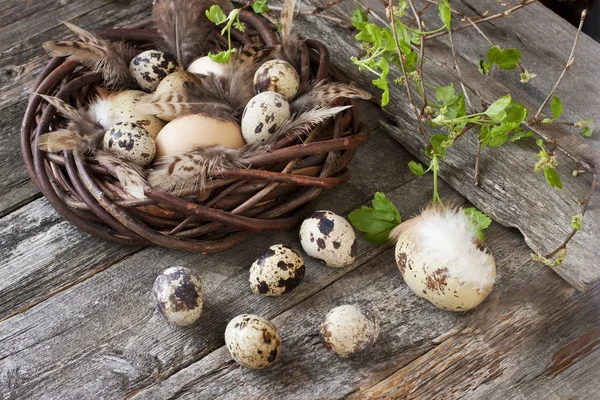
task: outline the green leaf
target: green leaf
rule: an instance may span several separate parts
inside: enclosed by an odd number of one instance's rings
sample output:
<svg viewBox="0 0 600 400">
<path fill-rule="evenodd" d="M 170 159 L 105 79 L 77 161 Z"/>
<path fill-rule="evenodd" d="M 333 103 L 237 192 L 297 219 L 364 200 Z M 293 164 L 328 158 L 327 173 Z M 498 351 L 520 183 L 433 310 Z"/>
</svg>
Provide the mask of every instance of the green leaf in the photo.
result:
<svg viewBox="0 0 600 400">
<path fill-rule="evenodd" d="M 493 46 L 488 50 L 487 57 L 488 61 L 492 64 L 495 64 L 502 69 L 509 70 L 517 68 L 517 64 L 521 58 L 521 53 L 518 49 L 512 48 L 502 50 L 497 46 Z"/>
<path fill-rule="evenodd" d="M 529 130 L 525 130 L 520 127 L 519 128 L 514 130 L 514 133 L 509 139 L 510 142 L 515 142 L 522 139 L 535 136 L 535 133 Z"/>
<path fill-rule="evenodd" d="M 523 122 L 526 118 L 528 114 L 528 110 L 522 105 L 513 101 L 508 109 L 507 108 L 505 122 L 513 122 L 519 124 Z"/>
<path fill-rule="evenodd" d="M 594 128 L 594 122 L 593 118 L 590 117 L 586 122 L 585 120 L 585 126 L 583 126 L 580 130 L 581 135 L 586 138 L 588 138 L 592 137 L 593 132 Z"/>
<path fill-rule="evenodd" d="M 436 87 L 435 90 L 436 99 L 441 102 L 445 105 L 449 104 L 457 100 L 458 96 L 455 95 L 455 90 L 451 82 L 449 86 L 444 86 Z"/>
<path fill-rule="evenodd" d="M 231 50 L 224 51 L 214 54 L 210 51 L 208 55 L 211 60 L 215 62 L 222 63 L 227 63 L 231 56 L 235 51 L 235 49 L 229 49 Z"/>
<path fill-rule="evenodd" d="M 417 53 L 411 51 L 407 56 L 406 54 L 405 63 L 406 72 L 409 73 L 416 71 L 419 59 Z"/>
<path fill-rule="evenodd" d="M 446 147 L 443 146 L 443 143 L 448 140 L 448 135 L 444 134 L 438 134 L 436 135 L 435 135 L 430 138 L 431 146 L 428 146 L 427 153 L 431 153 L 431 149 L 433 149 L 433 151 L 437 156 L 442 157 L 446 155 L 446 151 L 447 151 Z"/>
<path fill-rule="evenodd" d="M 410 161 L 408 164 L 409 169 L 412 174 L 416 176 L 422 176 L 426 173 L 422 164 L 414 161 Z"/>
<path fill-rule="evenodd" d="M 563 109 L 561 100 L 556 96 L 553 96 L 553 97 L 550 103 L 550 108 L 553 115 L 555 119 L 558 119 L 562 115 Z"/>
<path fill-rule="evenodd" d="M 376 243 L 385 243 L 389 241 L 389 233 L 397 226 L 401 223 L 401 217 L 399 212 L 392 202 L 381 192 L 377 192 L 372 201 L 373 208 L 363 206 L 359 209 L 355 210 L 349 214 L 349 219 L 352 224 L 357 230 L 365 233 L 366 240 Z"/>
<path fill-rule="evenodd" d="M 563 188 L 562 183 L 560 177 L 554 168 L 549 167 L 545 167 L 544 170 L 544 174 L 547 181 L 550 186 L 556 188 L 561 189 Z"/>
<path fill-rule="evenodd" d="M 478 66 L 480 73 L 484 75 L 488 75 L 490 73 L 492 66 L 492 65 L 490 62 L 480 59 Z"/>
<path fill-rule="evenodd" d="M 574 229 L 578 231 L 582 229 L 583 219 L 583 215 L 581 214 L 579 214 L 572 217 L 571 225 L 573 228 Z"/>
<path fill-rule="evenodd" d="M 483 125 L 480 130 L 479 134 L 478 139 L 482 147 L 486 146 L 490 143 L 491 137 L 489 125 Z"/>
<path fill-rule="evenodd" d="M 509 132 L 510 132 L 518 125 L 515 123 L 506 122 L 499 125 L 493 126 L 490 131 L 490 140 L 488 144 L 491 147 L 499 147 L 503 145 L 508 139 Z"/>
<path fill-rule="evenodd" d="M 382 58 L 375 64 L 380 68 L 382 72 L 379 78 L 372 80 L 372 84 L 379 88 L 383 90 L 381 102 L 382 106 L 386 106 L 389 102 L 389 87 L 388 83 L 387 78 L 389 71 L 389 66 L 386 59 Z"/>
<path fill-rule="evenodd" d="M 253 3 L 252 4 L 252 8 L 255 13 L 260 14 L 261 14 L 270 10 L 267 4 L 267 0 L 257 0 Z"/>
<path fill-rule="evenodd" d="M 220 6 L 218 5 L 212 5 L 209 10 L 206 10 L 205 14 L 210 21 L 217 25 L 219 25 L 227 21 L 227 17 Z"/>
<path fill-rule="evenodd" d="M 445 26 L 448 31 L 451 27 L 451 13 L 450 6 L 447 0 L 441 0 L 443 1 L 437 3 L 438 7 L 439 15 L 440 19 Z"/>
<path fill-rule="evenodd" d="M 476 236 L 482 241 L 484 240 L 484 236 L 483 231 L 489 227 L 492 221 L 490 217 L 475 208 L 472 207 L 464 209 L 464 212 L 472 223 L 475 230 Z"/>
<path fill-rule="evenodd" d="M 512 100 L 510 94 L 508 94 L 502 97 L 501 97 L 489 106 L 485 113 L 487 115 L 494 121 L 497 122 L 503 121 L 507 115 L 505 109 L 511 104 Z"/>
<path fill-rule="evenodd" d="M 360 30 L 363 30 L 365 26 L 368 21 L 368 17 L 366 13 L 360 8 L 358 8 L 353 12 L 351 21 L 353 26 Z"/>
</svg>

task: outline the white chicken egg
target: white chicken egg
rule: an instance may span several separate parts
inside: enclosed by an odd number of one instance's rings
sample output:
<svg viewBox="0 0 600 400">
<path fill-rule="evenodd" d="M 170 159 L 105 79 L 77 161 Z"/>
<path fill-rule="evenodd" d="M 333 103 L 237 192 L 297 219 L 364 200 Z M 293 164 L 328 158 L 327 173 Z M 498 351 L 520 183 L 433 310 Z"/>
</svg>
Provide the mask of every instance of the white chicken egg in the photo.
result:
<svg viewBox="0 0 600 400">
<path fill-rule="evenodd" d="M 348 358 L 366 350 L 372 346 L 377 340 L 379 333 L 379 326 L 376 318 L 370 311 L 354 305 L 343 305 L 333 309 L 327 314 L 320 327 L 320 334 L 322 342 L 329 351 L 343 358 Z"/>
<path fill-rule="evenodd" d="M 126 122 L 114 124 L 105 134 L 103 142 L 104 149 L 112 151 L 129 159 L 134 163 L 140 166 L 146 166 L 153 160 L 156 152 L 156 147 L 155 142 L 147 131 L 134 123 Z"/>
<path fill-rule="evenodd" d="M 225 71 L 225 64 L 216 62 L 212 60 L 207 56 L 203 56 L 193 61 L 187 68 L 187 72 L 206 76 L 212 74 L 219 76 L 224 75 Z"/>
<path fill-rule="evenodd" d="M 272 322 L 260 316 L 247 314 L 243 314 L 236 317 L 230 321 L 225 330 L 225 343 L 233 359 L 242 366 L 253 369 L 263 369 L 273 364 L 277 359 L 281 352 L 282 345 L 279 332 Z"/>
<path fill-rule="evenodd" d="M 161 272 L 153 284 L 153 293 L 159 310 L 164 317 L 170 322 L 176 325 L 183 326 L 187 326 L 191 325 L 197 321 L 202 313 L 204 293 L 203 284 L 201 278 L 189 269 L 182 267 L 171 267 Z"/>
<path fill-rule="evenodd" d="M 290 119 L 290 107 L 288 102 L 279 93 L 271 92 L 264 92 L 255 96 L 250 100 L 245 109 L 242 118 L 241 125 L 243 138 L 247 144 L 257 144 L 271 141 L 273 137 L 284 122 Z"/>
<path fill-rule="evenodd" d="M 482 303 L 493 289 L 496 275 L 496 267 L 494 259 L 487 247 L 475 235 L 476 230 L 471 221 L 461 209 L 429 208 L 418 216 L 403 223 L 396 228 L 391 235 L 397 241 L 395 249 L 395 258 L 402 277 L 415 294 L 426 299 L 439 308 L 452 311 L 465 311 L 473 308 Z"/>
<path fill-rule="evenodd" d="M 286 245 L 278 244 L 270 247 L 251 265 L 249 278 L 250 286 L 253 292 L 267 296 L 279 296 L 295 288 L 303 279 L 305 272 L 304 260 L 298 251 Z"/>
<path fill-rule="evenodd" d="M 152 92 L 156 90 L 160 82 L 168 75 L 184 69 L 181 62 L 172 54 L 155 50 L 149 50 L 141 53 L 132 59 L 130 63 L 130 71 L 132 76 L 140 87 L 147 92 Z"/>
<path fill-rule="evenodd" d="M 299 89 L 300 81 L 298 73 L 291 64 L 285 61 L 276 59 L 270 60 L 261 65 L 256 72 L 253 80 L 255 91 L 258 93 L 269 91 L 277 92 L 288 100 L 294 97 L 297 93 Z"/>
<path fill-rule="evenodd" d="M 305 252 L 310 256 L 321 260 L 331 267 L 347 267 L 353 263 L 357 254 L 357 242 L 355 233 L 352 227 L 348 221 L 342 217 L 330 211 L 318 211 L 304 221 L 301 226 L 300 231 L 300 242 Z"/>
</svg>

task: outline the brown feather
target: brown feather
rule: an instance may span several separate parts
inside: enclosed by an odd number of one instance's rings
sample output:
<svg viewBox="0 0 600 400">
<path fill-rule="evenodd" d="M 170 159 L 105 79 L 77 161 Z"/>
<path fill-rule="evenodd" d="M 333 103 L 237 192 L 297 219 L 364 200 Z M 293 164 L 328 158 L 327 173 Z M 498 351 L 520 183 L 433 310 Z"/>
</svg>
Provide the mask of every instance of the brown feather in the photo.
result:
<svg viewBox="0 0 600 400">
<path fill-rule="evenodd" d="M 61 129 L 41 135 L 39 139 L 39 146 L 41 150 L 50 152 L 69 151 L 78 150 L 83 153 L 92 151 L 98 147 L 100 141 L 104 135 L 105 129 L 95 120 L 93 115 L 88 110 L 81 108 L 75 108 L 54 97 L 38 94 L 52 106 L 56 108 L 58 112 L 68 119 L 68 124 L 65 129 Z"/>
<path fill-rule="evenodd" d="M 285 1 L 282 7 L 280 18 L 280 34 L 283 54 L 288 62 L 293 65 L 296 70 L 300 72 L 300 63 L 301 65 L 300 56 L 301 52 L 300 49 L 303 42 L 296 32 L 293 28 L 293 21 L 296 4 L 296 0 L 285 0 Z"/>
<path fill-rule="evenodd" d="M 95 156 L 95 158 L 101 166 L 112 167 L 114 166 L 117 177 L 122 187 L 122 189 L 133 197 L 139 199 L 143 199 L 146 197 L 144 191 L 148 187 L 148 183 L 146 182 L 144 170 L 139 166 L 126 159 L 108 151 L 98 151 Z"/>
<path fill-rule="evenodd" d="M 159 45 L 178 57 L 185 66 L 189 65 L 194 59 L 218 48 L 219 44 L 214 24 L 207 19 L 205 12 L 214 4 L 219 5 L 227 15 L 234 7 L 229 0 L 157 0 L 153 6 L 152 15 L 156 28 L 162 38 Z"/>
<path fill-rule="evenodd" d="M 372 95 L 362 89 L 341 83 L 326 83 L 322 81 L 308 86 L 292 101 L 290 105 L 292 110 L 297 113 L 317 107 L 322 107 L 328 105 L 337 98 L 360 99 L 370 99 Z"/>
<path fill-rule="evenodd" d="M 130 81 L 131 77 L 129 70 L 129 63 L 135 53 L 134 51 L 122 42 L 112 42 L 99 38 L 92 34 L 68 22 L 63 23 L 81 38 L 82 42 L 78 41 L 51 41 L 43 43 L 43 47 L 51 56 L 62 57 L 69 57 L 81 63 L 96 72 L 102 73 L 104 81 L 106 87 L 113 87 L 125 85 Z"/>
<path fill-rule="evenodd" d="M 310 132 L 310 130 L 327 119 L 351 107 L 352 106 L 341 106 L 337 107 L 324 107 L 322 108 L 318 107 L 296 115 L 281 126 L 274 136 L 273 141 L 277 140 L 283 136 L 289 136 L 294 135 L 301 136 Z"/>
</svg>

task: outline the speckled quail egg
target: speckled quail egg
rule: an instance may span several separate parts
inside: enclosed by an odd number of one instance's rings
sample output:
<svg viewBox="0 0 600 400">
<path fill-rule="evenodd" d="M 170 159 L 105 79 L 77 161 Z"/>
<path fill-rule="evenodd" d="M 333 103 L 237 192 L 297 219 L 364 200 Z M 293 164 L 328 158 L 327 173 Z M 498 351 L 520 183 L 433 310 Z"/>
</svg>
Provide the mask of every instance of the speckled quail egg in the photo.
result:
<svg viewBox="0 0 600 400">
<path fill-rule="evenodd" d="M 207 76 L 207 75 L 212 74 L 219 76 L 224 75 L 225 71 L 225 64 L 216 62 L 212 60 L 208 56 L 204 56 L 195 60 L 188 66 L 187 71 L 195 74 Z"/>
<path fill-rule="evenodd" d="M 300 231 L 300 242 L 305 252 L 310 256 L 321 260 L 331 267 L 346 267 L 352 264 L 357 254 L 357 242 L 355 233 L 352 227 L 348 221 L 342 217 L 330 211 L 318 211 L 304 221 L 301 226 Z"/>
<path fill-rule="evenodd" d="M 140 166 L 146 166 L 154 159 L 156 148 L 155 142 L 146 130 L 134 123 L 126 122 L 114 124 L 105 134 L 103 142 L 104 149 L 112 151 L 129 159 L 134 163 Z"/>
<path fill-rule="evenodd" d="M 439 308 L 452 311 L 465 311 L 473 308 L 482 303 L 493 289 L 496 275 L 496 268 L 494 259 L 487 247 L 476 236 L 476 229 L 462 209 L 438 208 L 429 208 L 418 216 L 403 223 L 392 231 L 391 237 L 396 240 L 395 256 L 399 270 L 405 281 L 415 294 L 426 299 Z"/>
<path fill-rule="evenodd" d="M 260 316 L 247 314 L 243 314 L 236 317 L 230 321 L 225 330 L 225 343 L 233 359 L 238 363 L 248 368 L 255 369 L 263 369 L 273 364 L 277 359 L 281 351 L 282 344 L 279 332 L 272 322 Z"/>
<path fill-rule="evenodd" d="M 256 93 L 270 91 L 277 92 L 288 100 L 294 97 L 298 93 L 300 82 L 299 75 L 292 65 L 285 61 L 276 59 L 270 60 L 261 65 L 255 73 L 253 82 Z"/>
<path fill-rule="evenodd" d="M 189 269 L 182 267 L 171 267 L 161 272 L 154 282 L 153 289 L 153 293 L 159 310 L 164 317 L 170 322 L 176 325 L 183 326 L 187 326 L 191 325 L 197 321 L 202 313 L 204 293 L 202 280 L 199 276 Z"/>
<path fill-rule="evenodd" d="M 261 254 L 261 256 L 251 265 L 249 280 L 252 291 L 258 294 L 269 296 L 279 296 L 295 288 L 303 279 L 305 272 L 304 260 L 297 250 L 285 245 L 279 244 L 272 246 Z"/>
<path fill-rule="evenodd" d="M 371 347 L 377 340 L 379 333 L 379 326 L 376 318 L 370 311 L 354 305 L 343 305 L 333 309 L 327 314 L 320 327 L 320 334 L 322 342 L 329 351 L 343 358 L 349 358 Z"/>
<path fill-rule="evenodd" d="M 147 50 L 134 57 L 130 64 L 130 71 L 132 76 L 140 87 L 144 90 L 150 92 L 155 91 L 162 80 L 168 75 L 184 69 L 181 62 L 172 54 L 155 50 Z"/>
<path fill-rule="evenodd" d="M 273 92 L 263 92 L 253 97 L 247 105 L 243 113 L 241 125 L 243 137 L 247 144 L 257 144 L 271 141 L 283 123 L 290 119 L 290 108 L 289 104 L 280 94 Z"/>
<path fill-rule="evenodd" d="M 155 92 L 156 94 L 169 93 L 185 93 L 187 89 L 186 90 L 185 84 L 190 84 L 198 88 L 202 85 L 201 80 L 197 76 L 192 73 L 184 71 L 178 71 L 168 75 L 162 80 L 158 86 Z"/>
<path fill-rule="evenodd" d="M 145 92 L 137 90 L 127 90 L 125 91 L 116 93 L 107 98 L 109 103 L 106 117 L 102 119 L 101 123 L 107 130 L 112 125 L 119 122 L 129 122 L 134 123 L 143 128 L 155 139 L 161 129 L 165 126 L 165 122 L 154 116 L 140 113 L 136 109 L 137 105 L 143 97 L 147 95 Z M 106 122 L 109 122 L 108 126 L 104 126 Z"/>
</svg>

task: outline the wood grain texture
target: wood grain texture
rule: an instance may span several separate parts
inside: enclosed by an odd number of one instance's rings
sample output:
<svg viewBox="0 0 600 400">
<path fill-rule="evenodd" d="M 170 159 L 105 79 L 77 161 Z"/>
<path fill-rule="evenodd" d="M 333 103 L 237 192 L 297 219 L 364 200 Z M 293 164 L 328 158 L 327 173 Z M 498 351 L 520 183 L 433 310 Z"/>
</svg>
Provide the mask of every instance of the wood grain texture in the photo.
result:
<svg viewBox="0 0 600 400">
<path fill-rule="evenodd" d="M 588 175 L 575 179 L 570 175 L 577 165 L 565 156 L 558 155 L 559 169 L 565 187 L 562 191 L 551 188 L 546 184 L 543 174 L 534 174 L 536 147 L 533 139 L 498 149 L 487 148 L 482 153 L 481 186 L 474 186 L 474 170 L 476 147 L 475 135 L 471 134 L 460 140 L 442 162 L 441 176 L 475 205 L 504 225 L 519 228 L 534 251 L 549 252 L 558 246 L 570 232 L 571 216 L 579 213 L 578 201 L 587 195 L 591 179 Z M 540 4 L 533 4 L 489 25 L 483 24 L 482 28 L 499 46 L 518 47 L 523 53 L 523 63 L 539 76 L 526 85 L 520 83 L 517 71 L 495 71 L 491 77 L 484 77 L 478 72 L 477 63 L 490 46 L 473 30 L 465 29 L 455 34 L 458 57 L 463 76 L 469 87 L 478 90 L 489 103 L 507 93 L 532 110 L 536 111 L 566 62 L 576 30 Z M 584 35 L 581 40 L 576 62 L 558 93 L 569 110 L 564 118 L 576 120 L 592 116 L 600 120 L 600 82 L 593 77 L 600 62 L 600 45 Z M 600 241 L 600 199 L 595 195 L 586 215 L 584 230 L 571 242 L 566 262 L 556 272 L 581 291 L 600 279 Z M 332 48 L 332 61 L 344 69 L 350 77 L 378 97 L 381 93 L 370 84 L 372 76 L 360 73 L 350 60 L 350 55 L 360 55 L 360 49 L 353 38 L 354 32 L 319 23 L 317 16 L 307 16 L 296 21 L 301 34 L 319 36 Z M 391 84 L 391 101 L 383 111 L 399 125 L 392 136 L 423 162 L 429 162 L 424 153 L 425 144 L 416 127 L 416 121 L 407 101 L 404 87 Z M 545 136 L 557 139 L 567 151 L 594 165 L 599 161 L 600 150 L 597 132 L 591 140 L 580 137 L 578 133 L 561 127 L 544 125 L 533 128 Z M 447 37 L 427 41 L 426 47 L 430 60 L 425 64 L 424 73 L 428 82 L 435 85 L 447 85 L 452 79 L 452 57 Z M 470 4 L 477 4 L 477 10 L 496 10 L 501 8 L 494 0 L 477 2 L 459 2 L 456 6 L 468 14 L 475 15 Z M 348 21 L 357 3 L 343 1 L 333 9 L 337 17 Z M 380 1 L 360 1 L 385 18 Z M 438 25 L 436 11 L 432 9 L 425 17 L 431 28 Z M 318 2 L 313 0 L 307 7 L 316 7 Z M 548 36 L 561 38 L 546 41 Z"/>
</svg>

